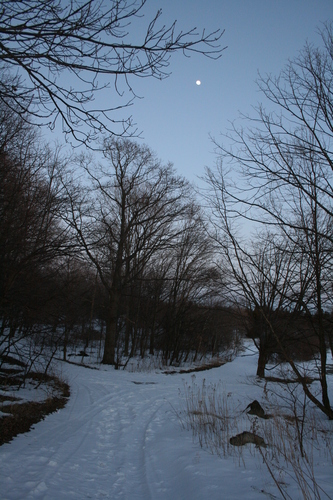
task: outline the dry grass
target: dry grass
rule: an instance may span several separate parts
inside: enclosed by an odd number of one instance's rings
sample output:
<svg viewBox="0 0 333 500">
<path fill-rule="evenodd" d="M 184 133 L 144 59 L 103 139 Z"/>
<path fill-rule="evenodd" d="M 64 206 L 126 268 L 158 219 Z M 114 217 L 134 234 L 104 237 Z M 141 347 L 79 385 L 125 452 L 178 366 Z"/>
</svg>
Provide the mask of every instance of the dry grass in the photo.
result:
<svg viewBox="0 0 333 500">
<path fill-rule="evenodd" d="M 17 435 L 23 433 L 28 432 L 32 426 L 45 418 L 45 416 L 62 408 L 66 405 L 70 393 L 70 389 L 68 384 L 54 376 L 31 373 L 29 377 L 38 382 L 42 381 L 48 383 L 50 388 L 49 395 L 45 401 L 41 402 L 30 402 L 20 403 L 19 398 L 9 397 L 8 396 L 2 397 L 2 403 L 0 407 L 1 412 L 9 414 L 0 418 L 0 445 L 9 442 Z"/>
<path fill-rule="evenodd" d="M 226 393 L 221 383 L 207 385 L 204 379 L 201 386 L 197 385 L 195 375 L 192 375 L 192 384 L 185 384 L 184 388 L 184 392 L 181 396 L 183 401 L 183 408 L 180 417 L 183 426 L 191 430 L 195 439 L 198 439 L 200 446 L 210 450 L 213 453 L 226 456 L 231 454 L 235 449 L 230 443 L 230 439 L 234 434 L 239 432 L 237 415 L 239 412 L 233 405 L 231 394 Z"/>
<path fill-rule="evenodd" d="M 227 392 L 221 383 L 207 385 L 205 379 L 200 387 L 193 376 L 191 384 L 185 384 L 184 391 L 180 393 L 183 403 L 183 409 L 179 417 L 183 426 L 191 430 L 195 439 L 199 442 L 200 446 L 220 456 L 237 458 L 239 463 L 246 465 L 241 446 L 236 448 L 230 444 L 230 438 L 247 428 L 251 432 L 262 437 L 268 446 L 263 448 L 258 446 L 250 445 L 251 453 L 261 457 L 261 461 L 267 469 L 282 498 L 290 500 L 292 498 L 288 493 L 288 487 L 292 484 L 296 485 L 300 496 L 305 500 L 317 500 L 331 497 L 324 491 L 316 477 L 315 464 L 315 457 L 320 456 L 328 465 L 333 465 L 333 433 L 329 423 L 319 418 L 316 409 L 311 409 L 306 400 L 302 401 L 289 400 L 290 408 L 289 415 L 279 415 L 273 410 L 272 418 L 263 419 L 244 413 L 244 408 L 238 408 L 231 394 Z M 268 395 L 266 391 L 266 408 L 269 404 Z M 275 402 L 275 409 L 279 406 Z"/>
<path fill-rule="evenodd" d="M 292 499 L 287 490 L 288 483 L 296 483 L 301 496 L 305 500 L 318 500 L 324 498 L 331 498 L 320 485 L 316 477 L 315 466 L 315 456 L 321 455 L 321 460 L 328 462 L 333 465 L 332 455 L 331 451 L 332 445 L 332 432 L 328 431 L 323 434 L 327 437 L 323 440 L 322 425 L 314 415 L 307 417 L 306 428 L 306 434 L 302 436 L 301 441 L 295 419 L 286 418 L 277 416 L 262 424 L 256 421 L 254 425 L 260 429 L 265 439 L 269 444 L 268 448 L 259 450 L 265 464 L 271 476 L 278 487 L 283 498 L 288 499 Z"/>
</svg>

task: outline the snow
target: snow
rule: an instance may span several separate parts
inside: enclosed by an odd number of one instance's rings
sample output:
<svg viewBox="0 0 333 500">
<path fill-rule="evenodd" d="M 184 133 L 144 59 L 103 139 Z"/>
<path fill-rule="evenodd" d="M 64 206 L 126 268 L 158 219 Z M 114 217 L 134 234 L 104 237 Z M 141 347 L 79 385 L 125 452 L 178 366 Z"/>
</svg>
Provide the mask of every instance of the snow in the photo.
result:
<svg viewBox="0 0 333 500">
<path fill-rule="evenodd" d="M 138 500 L 235 499 L 282 498 L 253 444 L 242 447 L 241 455 L 219 456 L 202 447 L 192 437 L 192 432 L 182 426 L 184 403 L 184 384 L 193 384 L 193 374 L 167 375 L 161 372 L 132 372 L 103 368 L 96 370 L 58 362 L 63 377 L 71 388 L 71 396 L 65 408 L 48 416 L 29 432 L 0 447 L 0 495 L 2 500 L 35 499 L 55 500 L 62 499 L 96 499 L 100 498 Z M 243 354 L 224 366 L 195 374 L 195 381 L 199 386 L 205 378 L 206 384 L 222 384 L 240 415 L 248 404 L 255 399 L 261 400 L 263 387 L 253 383 L 257 358 Z M 332 465 L 319 450 L 315 456 L 315 465 L 319 467 L 321 486 L 333 497 Z M 301 497 L 295 484 L 291 480 L 288 494 L 295 500 Z"/>
</svg>

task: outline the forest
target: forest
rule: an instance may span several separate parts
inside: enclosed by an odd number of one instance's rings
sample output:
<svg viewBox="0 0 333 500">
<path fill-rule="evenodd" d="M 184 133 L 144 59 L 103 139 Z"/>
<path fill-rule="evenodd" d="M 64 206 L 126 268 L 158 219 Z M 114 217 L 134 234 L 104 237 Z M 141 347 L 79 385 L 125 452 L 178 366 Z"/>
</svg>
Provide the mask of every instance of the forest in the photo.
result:
<svg viewBox="0 0 333 500">
<path fill-rule="evenodd" d="M 29 95 L 36 87 L 37 70 L 31 73 L 32 88 L 23 88 L 21 79 L 8 70 L 8 64 L 19 61 L 26 70 L 24 54 L 6 55 L 1 71 L 0 116 L 0 357 L 3 363 L 14 356 L 25 366 L 25 373 L 38 369 L 46 373 L 54 356 L 67 359 L 73 348 L 79 346 L 84 357 L 92 342 L 99 345 L 101 363 L 122 369 L 133 356 L 156 356 L 166 365 L 178 365 L 185 361 L 218 356 L 229 350 L 236 349 L 243 337 L 251 338 L 259 353 L 257 376 L 265 378 L 267 362 L 288 362 L 308 398 L 332 420 L 333 414 L 327 391 L 327 351 L 333 352 L 332 314 L 333 170 L 332 144 L 333 130 L 333 25 L 328 23 L 322 31 L 323 49 L 305 45 L 298 58 L 290 62 L 277 77 L 260 77 L 259 88 L 270 107 L 259 106 L 241 129 L 234 128 L 223 143 L 213 140 L 216 148 L 216 166 L 206 169 L 200 188 L 195 188 L 169 164 L 163 164 L 149 147 L 124 132 L 117 134 L 97 121 L 92 112 L 84 108 L 75 117 L 70 111 L 76 109 L 80 95 L 74 94 L 63 110 L 59 90 L 43 80 L 37 105 Z M 86 148 L 74 149 L 70 155 L 59 147 L 45 143 L 37 118 L 44 115 L 51 101 L 55 115 L 63 118 L 67 134 L 72 134 Z M 322 394 L 313 394 L 297 361 L 315 359 Z M 220 37 L 214 34 L 189 45 L 181 36 L 169 50 L 196 50 L 199 42 L 211 47 Z M 99 142 L 99 154 L 91 146 L 92 135 L 80 135 L 77 128 L 82 118 L 93 126 L 93 135 Z M 150 60 L 144 68 L 133 68 L 133 54 L 122 62 L 131 62 L 127 72 L 149 70 L 154 65 L 163 72 L 163 59 Z M 97 11 L 87 11 L 91 21 L 90 29 L 100 29 Z M 27 43 L 18 29 L 14 34 L 8 29 L 15 43 Z M 165 38 L 160 35 L 145 39 L 158 44 Z M 61 63 L 48 55 L 46 65 Z M 209 55 L 220 54 L 213 47 Z M 82 71 L 90 71 L 85 61 Z M 81 93 L 81 106 L 87 102 Z M 159 48 L 161 58 L 167 55 Z"/>
</svg>

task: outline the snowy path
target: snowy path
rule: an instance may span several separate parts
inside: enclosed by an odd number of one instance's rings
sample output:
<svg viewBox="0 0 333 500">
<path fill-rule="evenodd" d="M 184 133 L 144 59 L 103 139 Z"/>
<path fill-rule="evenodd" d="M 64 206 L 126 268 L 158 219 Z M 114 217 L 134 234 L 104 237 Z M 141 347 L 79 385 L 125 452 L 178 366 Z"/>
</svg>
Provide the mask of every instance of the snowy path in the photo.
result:
<svg viewBox="0 0 333 500">
<path fill-rule="evenodd" d="M 65 409 L 49 416 L 31 431 L 0 447 L 0 500 L 44 499 L 50 500 L 101 498 L 135 500 L 214 500 L 243 498 L 250 499 L 266 498 L 260 492 L 261 488 L 271 482 L 265 470 L 259 469 L 255 461 L 250 462 L 245 469 L 235 464 L 233 460 L 221 459 L 200 448 L 198 444 L 193 443 L 191 433 L 181 428 L 173 407 L 179 410 L 180 401 L 179 390 L 183 388 L 184 380 L 190 381 L 192 375 L 172 375 L 90 370 L 78 366 L 62 365 L 63 374 L 71 386 L 72 395 Z M 246 394 L 250 387 L 240 384 L 235 373 L 239 373 L 239 363 L 252 372 L 254 360 L 243 359 L 210 371 L 198 373 L 196 377 L 198 384 L 204 378 L 209 381 L 223 379 L 236 396 Z"/>
</svg>

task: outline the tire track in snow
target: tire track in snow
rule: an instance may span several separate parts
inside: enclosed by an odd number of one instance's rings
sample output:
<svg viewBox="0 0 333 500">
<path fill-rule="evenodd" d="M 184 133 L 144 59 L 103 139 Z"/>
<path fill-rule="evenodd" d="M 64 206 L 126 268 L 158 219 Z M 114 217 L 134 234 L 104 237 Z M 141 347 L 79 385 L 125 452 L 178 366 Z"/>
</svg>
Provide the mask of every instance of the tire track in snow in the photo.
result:
<svg viewBox="0 0 333 500">
<path fill-rule="evenodd" d="M 79 424 L 74 433 L 53 455 L 52 462 L 54 467 L 53 474 L 48 474 L 46 479 L 49 481 L 65 472 L 69 468 L 79 467 L 77 456 L 82 448 L 85 448 L 85 441 L 92 442 L 91 435 L 93 429 L 95 436 L 95 449 L 91 450 L 99 464 L 109 476 L 110 483 L 113 483 L 111 498 L 130 498 L 134 495 L 139 493 L 141 498 L 150 499 L 151 495 L 145 467 L 145 446 L 147 438 L 147 430 L 158 409 L 151 410 L 157 405 L 152 402 L 156 397 L 150 398 L 144 403 L 145 397 L 139 397 L 137 388 L 128 391 L 128 382 L 124 381 L 126 386 L 121 390 L 115 385 L 115 393 L 93 399 L 91 392 L 87 386 L 81 385 L 81 395 L 85 390 L 93 402 L 94 407 L 82 412 L 77 419 L 71 419 L 70 424 Z M 57 466 L 59 455 L 65 458 L 61 466 Z M 89 427 L 85 426 L 88 419 Z M 138 410 L 138 400 L 140 401 Z M 103 450 L 98 450 L 99 446 Z"/>
<path fill-rule="evenodd" d="M 118 415 L 120 442 L 117 449 L 122 450 L 121 455 L 118 459 L 117 470 L 117 478 L 113 485 L 113 498 L 144 498 L 148 500 L 152 498 L 149 484 L 146 472 L 145 455 L 146 436 L 147 430 L 159 407 L 157 409 L 152 397 L 147 398 L 143 391 L 136 389 L 132 394 L 134 400 L 130 399 L 126 404 L 119 404 L 119 410 Z"/>
<path fill-rule="evenodd" d="M 29 433 L 16 439 L 21 458 L 21 482 L 16 481 L 17 475 L 12 467 L 16 460 L 3 460 L 2 473 L 8 477 L 5 499 L 33 499 L 56 500 L 60 498 L 87 498 L 87 485 L 94 485 L 93 489 L 89 486 L 90 498 L 132 499 L 137 498 L 148 500 L 155 498 L 150 486 L 152 464 L 146 449 L 152 438 L 151 429 L 155 419 L 160 420 L 159 412 L 164 411 L 165 397 L 163 385 L 133 384 L 133 375 L 125 372 L 94 372 L 88 384 L 85 376 L 79 377 L 84 368 L 76 367 L 71 369 L 71 383 L 72 396 L 67 406 L 59 412 L 49 416 Z M 157 375 L 159 383 L 163 376 Z M 134 376 L 140 379 L 140 373 Z"/>
</svg>

